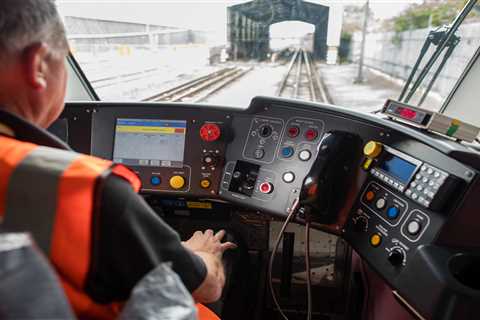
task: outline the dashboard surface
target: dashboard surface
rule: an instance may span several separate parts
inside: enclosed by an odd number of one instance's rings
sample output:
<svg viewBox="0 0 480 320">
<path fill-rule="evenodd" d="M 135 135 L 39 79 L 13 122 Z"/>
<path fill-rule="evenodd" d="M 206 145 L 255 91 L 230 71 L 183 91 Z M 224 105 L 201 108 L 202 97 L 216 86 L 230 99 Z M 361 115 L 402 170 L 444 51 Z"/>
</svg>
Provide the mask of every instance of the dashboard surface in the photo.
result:
<svg viewBox="0 0 480 320">
<path fill-rule="evenodd" d="M 160 197 L 167 196 L 221 200 L 280 217 L 285 217 L 300 194 L 305 178 L 318 157 L 323 157 L 327 167 L 325 172 L 332 173 L 329 164 L 336 163 L 336 172 L 320 179 L 319 184 L 325 184 L 325 199 L 335 197 L 340 206 L 335 207 L 336 223 L 325 223 L 320 220 L 314 220 L 313 226 L 340 235 L 396 290 L 416 308 L 422 308 L 421 304 L 415 304 L 418 293 L 409 292 L 403 279 L 410 274 L 410 261 L 415 260 L 420 248 L 431 245 L 456 246 L 477 241 L 469 231 L 463 233 L 448 227 L 456 223 L 468 224 L 468 212 L 473 205 L 478 183 L 479 154 L 448 139 L 431 135 L 378 116 L 330 106 L 275 98 L 257 97 L 246 110 L 223 107 L 212 107 L 182 104 L 154 104 L 76 103 L 68 105 L 63 118 L 68 120 L 71 143 L 74 149 L 125 164 L 134 170 L 142 180 L 142 193 Z M 342 132 L 355 137 L 358 144 L 346 145 L 354 156 L 344 159 L 338 152 L 328 153 L 331 137 L 341 137 Z M 336 177 L 345 181 L 344 188 L 329 192 L 329 185 L 337 184 Z M 297 215 L 297 222 L 303 222 L 304 217 Z"/>
</svg>

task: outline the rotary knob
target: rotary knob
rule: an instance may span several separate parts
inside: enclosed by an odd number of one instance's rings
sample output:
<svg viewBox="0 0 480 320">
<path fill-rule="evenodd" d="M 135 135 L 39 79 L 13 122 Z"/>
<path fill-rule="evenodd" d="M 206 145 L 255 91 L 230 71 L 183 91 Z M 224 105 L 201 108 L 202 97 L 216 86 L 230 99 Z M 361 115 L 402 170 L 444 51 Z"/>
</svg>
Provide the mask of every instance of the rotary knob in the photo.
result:
<svg viewBox="0 0 480 320">
<path fill-rule="evenodd" d="M 205 123 L 200 129 L 200 136 L 202 140 L 207 142 L 211 142 L 215 141 L 219 139 L 221 135 L 221 131 L 220 127 L 216 124 L 210 123 Z"/>
<path fill-rule="evenodd" d="M 388 261 L 394 266 L 400 266 L 403 262 L 405 257 L 404 254 L 401 250 L 397 249 L 392 249 L 388 255 Z"/>
</svg>

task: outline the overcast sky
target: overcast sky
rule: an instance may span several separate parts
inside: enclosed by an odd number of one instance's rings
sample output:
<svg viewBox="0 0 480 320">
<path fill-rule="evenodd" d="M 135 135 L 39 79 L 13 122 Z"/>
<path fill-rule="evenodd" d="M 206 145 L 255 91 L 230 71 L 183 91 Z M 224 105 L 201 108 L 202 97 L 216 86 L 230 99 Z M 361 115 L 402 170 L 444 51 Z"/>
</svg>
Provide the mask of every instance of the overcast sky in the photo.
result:
<svg viewBox="0 0 480 320">
<path fill-rule="evenodd" d="M 185 27 L 203 29 L 218 30 L 220 26 L 225 26 L 226 22 L 226 8 L 231 5 L 246 2 L 246 1 L 206 0 L 184 1 L 186 0 L 138 0 L 134 1 L 128 0 L 57 0 L 59 8 L 64 15 L 70 15 L 106 19 L 152 23 L 164 25 Z M 382 19 L 389 18 L 396 15 L 412 3 L 418 3 L 422 1 L 418 0 L 370 0 L 371 7 L 376 17 Z M 312 0 L 311 2 L 324 4 L 363 5 L 366 0 Z"/>
</svg>

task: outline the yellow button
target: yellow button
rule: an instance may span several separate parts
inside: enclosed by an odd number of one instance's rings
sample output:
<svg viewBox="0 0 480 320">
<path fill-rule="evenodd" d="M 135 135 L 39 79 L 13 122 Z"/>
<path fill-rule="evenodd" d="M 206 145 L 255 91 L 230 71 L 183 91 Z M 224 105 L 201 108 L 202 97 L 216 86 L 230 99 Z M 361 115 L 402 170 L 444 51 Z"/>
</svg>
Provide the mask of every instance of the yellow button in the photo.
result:
<svg viewBox="0 0 480 320">
<path fill-rule="evenodd" d="M 374 141 L 369 141 L 364 147 L 364 155 L 370 158 L 375 158 L 379 156 L 382 150 L 382 144 L 378 142 Z"/>
<path fill-rule="evenodd" d="M 377 234 L 373 234 L 370 238 L 370 244 L 374 247 L 375 247 L 379 246 L 382 240 L 382 239 L 381 235 Z"/>
<path fill-rule="evenodd" d="M 209 179 L 202 179 L 200 183 L 201 187 L 205 189 L 209 188 L 211 185 L 211 183 Z"/>
<path fill-rule="evenodd" d="M 170 181 L 170 186 L 174 189 L 180 189 L 184 187 L 185 185 L 185 181 L 184 177 L 177 175 L 171 177 L 169 183 Z"/>
</svg>

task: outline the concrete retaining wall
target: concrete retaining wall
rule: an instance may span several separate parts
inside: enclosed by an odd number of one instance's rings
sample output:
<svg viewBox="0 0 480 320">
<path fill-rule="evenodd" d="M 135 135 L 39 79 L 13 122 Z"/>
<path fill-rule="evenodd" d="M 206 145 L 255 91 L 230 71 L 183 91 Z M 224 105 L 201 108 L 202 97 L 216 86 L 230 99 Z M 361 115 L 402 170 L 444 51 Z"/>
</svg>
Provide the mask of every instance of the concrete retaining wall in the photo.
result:
<svg viewBox="0 0 480 320">
<path fill-rule="evenodd" d="M 365 64 L 370 67 L 377 69 L 391 76 L 406 80 L 408 77 L 415 63 L 429 31 L 429 29 L 419 29 L 403 32 L 397 35 L 393 32 L 377 33 L 369 33 L 367 36 L 365 51 Z M 442 97 L 446 97 L 453 87 L 456 81 L 480 44 L 480 23 L 472 23 L 461 26 L 456 35 L 461 36 L 461 41 L 454 51 L 448 62 L 437 80 L 433 90 L 439 93 Z M 361 33 L 355 33 L 352 42 L 351 60 L 358 61 L 360 51 L 361 39 Z M 424 59 L 430 57 L 434 50 L 432 45 Z M 430 72 L 427 81 L 429 80 L 433 72 Z"/>
</svg>

